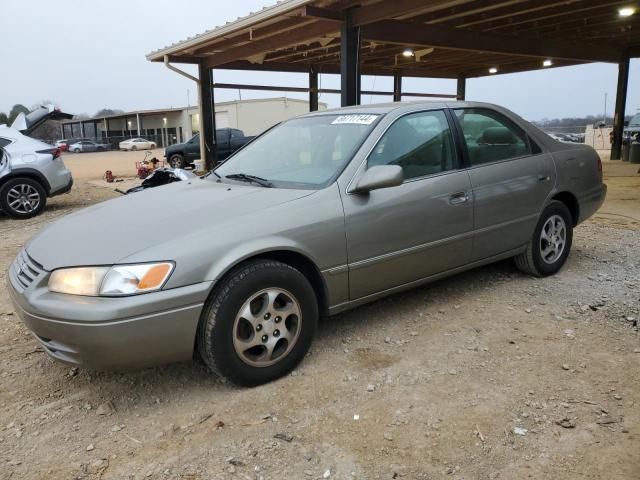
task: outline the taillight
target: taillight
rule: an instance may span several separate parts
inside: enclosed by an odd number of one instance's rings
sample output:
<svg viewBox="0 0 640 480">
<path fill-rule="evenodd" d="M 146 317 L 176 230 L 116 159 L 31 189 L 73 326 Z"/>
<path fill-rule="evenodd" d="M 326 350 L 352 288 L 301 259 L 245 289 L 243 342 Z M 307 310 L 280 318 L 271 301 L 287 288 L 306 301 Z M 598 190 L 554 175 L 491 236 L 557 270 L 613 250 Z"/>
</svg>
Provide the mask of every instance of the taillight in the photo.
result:
<svg viewBox="0 0 640 480">
<path fill-rule="evenodd" d="M 61 154 L 61 149 L 59 148 L 50 148 L 48 149 L 40 150 L 35 153 L 47 154 L 51 154 L 53 156 L 53 160 L 57 159 Z"/>
</svg>

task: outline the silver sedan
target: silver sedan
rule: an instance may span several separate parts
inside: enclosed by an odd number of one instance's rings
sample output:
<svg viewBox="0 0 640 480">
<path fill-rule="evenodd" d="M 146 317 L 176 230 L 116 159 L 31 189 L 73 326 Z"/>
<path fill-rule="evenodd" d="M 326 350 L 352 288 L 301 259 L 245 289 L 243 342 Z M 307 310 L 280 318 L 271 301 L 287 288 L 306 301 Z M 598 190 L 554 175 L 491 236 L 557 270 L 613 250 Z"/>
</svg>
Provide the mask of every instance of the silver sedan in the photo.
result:
<svg viewBox="0 0 640 480">
<path fill-rule="evenodd" d="M 10 268 L 10 291 L 18 312 L 47 353 L 64 363 L 99 368 L 125 368 L 191 359 L 195 348 L 210 369 L 241 385 L 258 385 L 291 372 L 309 350 L 319 317 L 332 315 L 396 292 L 511 256 L 523 273 L 543 277 L 559 272 L 570 253 L 573 229 L 599 209 L 606 195 L 600 158 L 590 146 L 559 143 L 516 115 L 498 106 L 478 103 L 419 103 L 366 106 L 312 113 L 287 121 L 250 143 L 205 178 L 179 182 L 106 202 L 58 220 L 28 242 Z"/>
</svg>

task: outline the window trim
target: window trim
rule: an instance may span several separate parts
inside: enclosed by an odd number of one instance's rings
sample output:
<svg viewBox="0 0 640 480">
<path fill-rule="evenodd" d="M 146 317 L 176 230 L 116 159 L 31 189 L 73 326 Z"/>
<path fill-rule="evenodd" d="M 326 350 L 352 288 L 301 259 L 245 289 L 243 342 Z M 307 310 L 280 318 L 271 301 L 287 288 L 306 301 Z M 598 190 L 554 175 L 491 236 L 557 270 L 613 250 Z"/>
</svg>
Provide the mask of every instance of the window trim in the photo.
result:
<svg viewBox="0 0 640 480">
<path fill-rule="evenodd" d="M 363 161 L 358 167 L 354 175 L 349 182 L 346 190 L 347 194 L 356 194 L 351 189 L 353 181 L 358 177 L 363 166 L 367 167 L 369 158 L 389 129 L 404 117 L 417 114 L 433 112 L 442 112 L 449 127 L 452 142 L 454 166 L 451 170 L 447 170 L 418 177 L 407 178 L 403 179 L 402 185 L 413 182 L 457 172 L 466 168 L 463 161 L 457 139 L 457 137 L 451 117 L 448 113 L 449 108 L 443 107 L 406 112 L 395 119 L 383 130 L 376 140 L 373 146 L 364 157 Z"/>
<path fill-rule="evenodd" d="M 8 142 L 4 145 L 0 145 L 1 148 L 4 148 L 14 143 L 15 141 L 16 140 L 6 137 L 0 137 L 0 140 L 4 140 Z"/>
<path fill-rule="evenodd" d="M 544 150 L 535 142 L 523 127 L 503 113 L 487 107 L 455 107 L 450 109 L 451 116 L 456 125 L 457 135 L 465 165 L 467 169 L 474 169 L 516 160 L 534 157 L 545 154 Z M 510 124 L 520 130 L 525 136 L 529 153 L 515 157 L 488 162 L 476 165 L 471 164 L 468 148 L 462 125 L 456 113 L 459 110 L 486 111 L 495 113 L 502 117 L 507 119 Z M 536 146 L 540 152 L 538 153 L 533 153 L 532 145 Z"/>
</svg>

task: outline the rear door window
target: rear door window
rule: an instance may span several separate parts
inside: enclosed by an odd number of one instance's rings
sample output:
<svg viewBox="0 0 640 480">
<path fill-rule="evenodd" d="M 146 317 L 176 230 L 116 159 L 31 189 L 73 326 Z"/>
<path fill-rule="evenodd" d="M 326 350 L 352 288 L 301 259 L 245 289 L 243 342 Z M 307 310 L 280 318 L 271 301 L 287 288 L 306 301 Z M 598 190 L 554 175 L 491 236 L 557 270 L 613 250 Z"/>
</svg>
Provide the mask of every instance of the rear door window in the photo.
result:
<svg viewBox="0 0 640 480">
<path fill-rule="evenodd" d="M 474 166 L 517 158 L 532 154 L 532 145 L 526 133 L 519 127 L 505 116 L 495 111 L 487 109 L 457 109 L 455 112 L 461 126 L 466 144 L 471 165 Z"/>
</svg>

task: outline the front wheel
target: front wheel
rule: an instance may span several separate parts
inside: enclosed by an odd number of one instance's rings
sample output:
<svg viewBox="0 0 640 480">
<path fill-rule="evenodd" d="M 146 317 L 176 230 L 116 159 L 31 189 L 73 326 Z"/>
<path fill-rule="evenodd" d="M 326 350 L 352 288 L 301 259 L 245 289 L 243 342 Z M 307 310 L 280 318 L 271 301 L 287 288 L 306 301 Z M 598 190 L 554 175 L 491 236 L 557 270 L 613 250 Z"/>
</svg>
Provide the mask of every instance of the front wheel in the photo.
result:
<svg viewBox="0 0 640 480">
<path fill-rule="evenodd" d="M 154 143 L 150 144 L 149 149 L 153 149 L 152 150 L 157 148 L 156 144 L 152 144 Z"/>
<path fill-rule="evenodd" d="M 185 161 L 182 155 L 178 154 L 173 154 L 169 159 L 169 165 L 173 168 L 184 168 L 186 165 Z"/>
<path fill-rule="evenodd" d="M 569 255 L 572 243 L 573 233 L 573 221 L 571 213 L 565 204 L 559 201 L 552 201 L 542 212 L 532 238 L 524 252 L 514 258 L 516 265 L 522 272 L 539 277 L 553 275 L 561 269 Z"/>
<path fill-rule="evenodd" d="M 199 327 L 197 342 L 199 353 L 204 361 L 211 370 L 241 386 L 256 386 L 276 379 L 288 373 L 303 359 L 311 344 L 318 322 L 318 304 L 313 288 L 305 276 L 289 265 L 270 260 L 258 260 L 240 266 L 228 274 L 209 299 L 203 312 Z"/>
<path fill-rule="evenodd" d="M 75 154 L 76 153 L 80 153 L 81 151 L 81 149 L 79 148 L 77 148 L 73 150 Z"/>
<path fill-rule="evenodd" d="M 30 178 L 13 178 L 4 184 L 0 189 L 0 207 L 9 215 L 14 218 L 23 219 L 31 218 L 42 212 L 46 204 L 46 192 L 42 185 L 37 181 Z"/>
<path fill-rule="evenodd" d="M 131 147 L 131 151 L 136 151 L 137 149 L 137 148 L 135 145 Z"/>
</svg>

